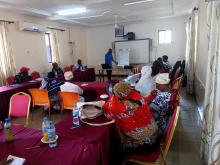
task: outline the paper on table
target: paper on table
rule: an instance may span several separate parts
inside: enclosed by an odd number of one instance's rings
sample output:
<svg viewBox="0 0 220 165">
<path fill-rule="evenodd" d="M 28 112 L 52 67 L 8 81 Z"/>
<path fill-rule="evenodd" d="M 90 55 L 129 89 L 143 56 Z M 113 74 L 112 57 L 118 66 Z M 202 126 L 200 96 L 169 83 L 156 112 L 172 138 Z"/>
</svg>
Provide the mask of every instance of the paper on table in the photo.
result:
<svg viewBox="0 0 220 165">
<path fill-rule="evenodd" d="M 83 83 L 85 84 L 81 84 L 81 86 L 87 86 L 89 84 Z"/>
<path fill-rule="evenodd" d="M 7 165 L 23 165 L 25 163 L 26 159 L 18 157 L 11 155 L 9 155 L 7 159 L 8 162 L 10 159 L 13 159 L 12 162 L 11 162 Z"/>
</svg>

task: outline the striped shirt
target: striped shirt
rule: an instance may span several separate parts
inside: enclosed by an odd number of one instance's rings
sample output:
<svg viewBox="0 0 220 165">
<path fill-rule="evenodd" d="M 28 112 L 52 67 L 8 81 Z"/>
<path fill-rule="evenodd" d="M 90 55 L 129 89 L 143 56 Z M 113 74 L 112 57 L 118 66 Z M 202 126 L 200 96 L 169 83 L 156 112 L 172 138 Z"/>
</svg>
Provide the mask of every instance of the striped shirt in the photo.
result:
<svg viewBox="0 0 220 165">
<path fill-rule="evenodd" d="M 59 90 L 60 92 L 60 86 L 64 84 L 64 83 L 57 79 L 49 79 L 46 84 L 44 88 L 45 89 L 49 90 L 48 91 L 49 96 L 50 96 L 54 95 L 58 93 Z"/>
</svg>

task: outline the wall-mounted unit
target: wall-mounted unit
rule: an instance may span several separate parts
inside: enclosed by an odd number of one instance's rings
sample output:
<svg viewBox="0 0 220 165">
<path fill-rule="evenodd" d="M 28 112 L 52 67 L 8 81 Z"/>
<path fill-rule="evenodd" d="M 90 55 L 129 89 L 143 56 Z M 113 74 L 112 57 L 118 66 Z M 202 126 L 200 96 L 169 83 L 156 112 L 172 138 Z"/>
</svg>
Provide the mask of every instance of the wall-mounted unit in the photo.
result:
<svg viewBox="0 0 220 165">
<path fill-rule="evenodd" d="M 28 31 L 39 32 L 43 33 L 47 31 L 48 30 L 46 26 L 38 24 L 36 24 L 28 22 L 19 22 L 19 29 L 22 31 Z"/>
</svg>

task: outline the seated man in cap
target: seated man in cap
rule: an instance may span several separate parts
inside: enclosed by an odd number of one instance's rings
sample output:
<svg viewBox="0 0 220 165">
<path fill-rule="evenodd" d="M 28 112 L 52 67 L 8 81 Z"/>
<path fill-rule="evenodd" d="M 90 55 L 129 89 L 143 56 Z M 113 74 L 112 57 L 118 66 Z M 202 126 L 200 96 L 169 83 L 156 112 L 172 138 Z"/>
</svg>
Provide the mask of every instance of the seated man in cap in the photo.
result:
<svg viewBox="0 0 220 165">
<path fill-rule="evenodd" d="M 72 83 L 71 82 L 73 79 L 73 73 L 70 71 L 66 72 L 65 71 L 64 75 L 66 82 L 62 85 L 60 86 L 60 90 L 66 92 L 71 92 L 78 93 L 80 95 L 84 94 L 83 93 L 83 91 L 79 86 Z M 84 98 L 80 96 L 79 100 L 82 101 L 84 101 Z"/>
<path fill-rule="evenodd" d="M 151 109 L 151 111 L 153 114 L 154 118 L 156 121 L 160 129 L 165 133 L 166 131 L 170 115 L 169 107 L 170 105 L 171 97 L 172 93 L 170 88 L 170 84 L 169 74 L 167 73 L 160 73 L 156 78 L 156 90 L 152 91 L 151 94 L 146 99 Z"/>
<path fill-rule="evenodd" d="M 20 73 L 16 75 L 13 83 L 16 84 L 22 83 L 25 82 L 32 80 L 32 78 L 29 74 L 29 71 L 30 69 L 26 67 L 22 67 L 20 70 Z"/>
</svg>

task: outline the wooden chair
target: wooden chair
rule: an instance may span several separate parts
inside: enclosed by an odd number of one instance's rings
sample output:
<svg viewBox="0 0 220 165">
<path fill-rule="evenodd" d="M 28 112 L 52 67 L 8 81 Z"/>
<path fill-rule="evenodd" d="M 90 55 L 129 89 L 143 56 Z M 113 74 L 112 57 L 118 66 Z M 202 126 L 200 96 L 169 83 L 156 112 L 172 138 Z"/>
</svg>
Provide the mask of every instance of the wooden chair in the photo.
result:
<svg viewBox="0 0 220 165">
<path fill-rule="evenodd" d="M 180 89 L 183 78 L 183 76 L 182 74 L 179 78 L 175 79 L 172 83 L 172 90 L 178 90 L 179 92 L 179 88 Z"/>
<path fill-rule="evenodd" d="M 172 115 L 167 132 L 165 138 L 164 144 L 160 144 L 162 145 L 152 153 L 150 154 L 138 154 L 126 155 L 126 159 L 124 163 L 125 164 L 128 162 L 134 162 L 139 164 L 148 165 L 166 165 L 166 159 L 170 146 L 175 130 L 178 120 L 180 109 L 179 105 L 178 107 L 176 107 L 173 114 Z"/>
<path fill-rule="evenodd" d="M 15 77 L 13 76 L 9 76 L 11 77 L 7 77 L 6 80 L 8 85 L 12 85 L 14 81 Z"/>
<path fill-rule="evenodd" d="M 33 108 L 36 106 L 47 106 L 49 109 L 49 118 L 50 116 L 50 112 L 51 102 L 48 95 L 48 91 L 44 89 L 32 88 L 34 89 L 29 89 L 29 91 L 32 97 L 32 104 Z"/>
<path fill-rule="evenodd" d="M 79 100 L 79 95 L 78 93 L 70 92 L 63 92 L 61 91 L 57 94 L 59 94 L 61 101 L 61 110 L 63 111 L 64 109 L 73 110 L 74 103 L 75 105 Z"/>
<path fill-rule="evenodd" d="M 27 94 L 23 92 L 18 92 L 20 93 L 16 93 L 12 95 L 10 99 L 9 112 L 8 116 L 9 118 L 14 117 L 26 117 L 26 119 L 25 126 L 29 126 L 29 117 L 30 107 L 31 99 L 30 95 Z"/>
</svg>

